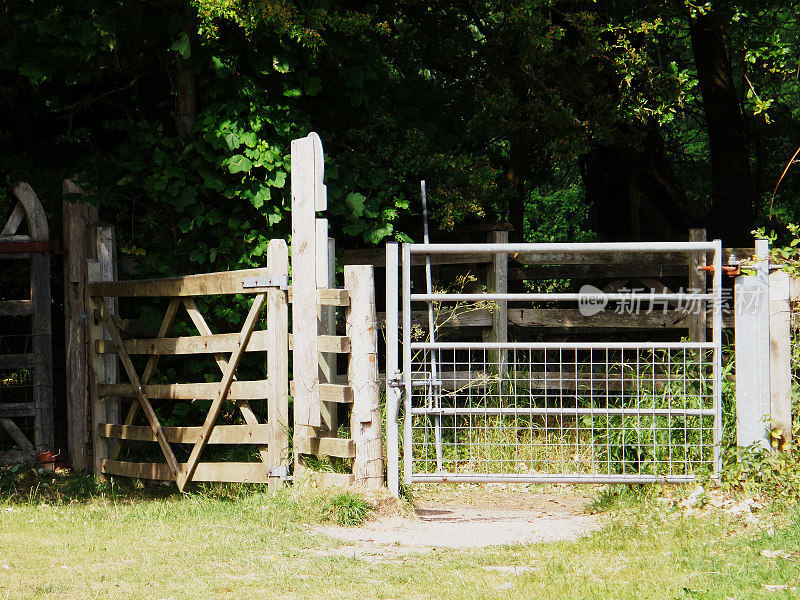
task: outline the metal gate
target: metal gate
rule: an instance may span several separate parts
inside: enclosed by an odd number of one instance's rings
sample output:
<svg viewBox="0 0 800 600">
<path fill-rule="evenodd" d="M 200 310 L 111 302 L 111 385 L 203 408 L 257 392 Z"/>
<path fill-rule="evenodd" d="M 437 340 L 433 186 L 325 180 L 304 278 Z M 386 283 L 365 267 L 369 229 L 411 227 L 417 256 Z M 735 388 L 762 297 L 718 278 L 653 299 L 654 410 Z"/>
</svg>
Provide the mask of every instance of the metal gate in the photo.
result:
<svg viewBox="0 0 800 600">
<path fill-rule="evenodd" d="M 387 460 L 390 489 L 399 486 L 399 440 L 402 436 L 403 482 L 541 482 L 634 483 L 691 481 L 702 471 L 717 475 L 720 467 L 721 415 L 721 242 L 547 244 L 403 244 L 402 249 L 402 295 L 397 285 L 398 247 L 391 243 L 387 249 Z M 430 257 L 438 254 L 487 255 L 530 253 L 541 257 L 541 264 L 554 264 L 590 253 L 623 253 L 636 257 L 655 254 L 666 259 L 707 256 L 713 276 L 712 288 L 660 293 L 629 291 L 620 293 L 586 292 L 467 293 L 444 290 L 412 290 L 411 265 L 415 254 Z M 662 307 L 680 311 L 701 310 L 710 314 L 711 341 L 599 341 L 565 342 L 526 341 L 498 342 L 443 340 L 438 336 L 435 312 L 450 319 L 477 309 L 494 310 L 509 303 L 534 310 L 553 303 L 598 311 L 608 306 Z M 412 307 L 428 313 L 431 325 L 427 331 L 412 321 Z M 397 370 L 401 348 L 403 371 Z"/>
</svg>

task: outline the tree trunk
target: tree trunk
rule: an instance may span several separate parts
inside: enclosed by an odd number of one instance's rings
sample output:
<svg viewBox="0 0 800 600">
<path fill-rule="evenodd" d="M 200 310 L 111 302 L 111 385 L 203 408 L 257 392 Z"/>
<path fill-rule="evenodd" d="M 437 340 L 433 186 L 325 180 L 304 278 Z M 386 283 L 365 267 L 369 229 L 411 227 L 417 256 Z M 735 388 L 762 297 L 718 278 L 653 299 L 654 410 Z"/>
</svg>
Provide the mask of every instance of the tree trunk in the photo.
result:
<svg viewBox="0 0 800 600">
<path fill-rule="evenodd" d="M 712 174 L 712 196 L 711 229 L 714 237 L 719 237 L 729 246 L 747 245 L 752 243 L 751 231 L 754 226 L 754 199 L 749 160 L 749 150 L 742 116 L 734 82 L 730 58 L 727 51 L 724 24 L 711 12 L 691 21 L 691 40 L 708 131 Z"/>
<path fill-rule="evenodd" d="M 684 239 L 689 225 L 687 204 L 684 191 L 675 180 L 660 133 L 654 124 L 644 129 L 638 128 L 629 132 L 626 142 L 595 147 L 581 158 L 581 173 L 586 192 L 586 198 L 592 209 L 593 228 L 607 241 L 674 241 Z"/>
<path fill-rule="evenodd" d="M 524 241 L 524 235 L 525 182 L 527 175 L 527 150 L 523 133 L 517 132 L 512 135 L 510 141 L 510 156 L 509 166 L 506 176 L 509 189 L 509 198 L 508 202 L 509 212 L 509 219 L 514 228 L 511 234 L 512 241 Z"/>
</svg>

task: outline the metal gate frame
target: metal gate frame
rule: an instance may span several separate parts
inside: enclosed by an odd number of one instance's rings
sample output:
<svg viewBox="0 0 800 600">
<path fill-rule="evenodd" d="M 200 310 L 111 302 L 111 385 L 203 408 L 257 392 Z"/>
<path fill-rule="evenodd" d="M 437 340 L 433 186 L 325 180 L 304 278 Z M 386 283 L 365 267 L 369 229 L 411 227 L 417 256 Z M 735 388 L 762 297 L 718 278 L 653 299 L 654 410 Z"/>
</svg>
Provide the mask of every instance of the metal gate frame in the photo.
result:
<svg viewBox="0 0 800 600">
<path fill-rule="evenodd" d="M 398 244 L 387 244 L 386 280 L 387 384 L 387 468 L 389 488 L 396 496 L 399 490 L 399 421 L 401 396 L 403 400 L 403 483 L 434 482 L 620 483 L 682 482 L 694 480 L 694 474 L 677 476 L 613 474 L 486 474 L 441 472 L 431 473 L 414 473 L 412 469 L 411 426 L 413 415 L 430 415 L 439 422 L 445 408 L 412 408 L 412 384 L 415 388 L 423 382 L 412 381 L 412 351 L 471 350 L 493 350 L 499 353 L 520 350 L 569 349 L 573 350 L 610 349 L 654 349 L 709 351 L 713 353 L 712 366 L 713 408 L 699 411 L 700 416 L 713 417 L 713 477 L 717 476 L 721 467 L 720 447 L 722 432 L 721 405 L 722 247 L 720 239 L 708 242 L 502 244 L 402 244 L 402 313 L 398 307 Z M 695 293 L 597 294 L 609 301 L 698 301 L 712 304 L 712 342 L 630 342 L 616 343 L 594 342 L 570 343 L 485 342 L 481 343 L 411 342 L 411 303 L 453 301 L 528 301 L 573 302 L 586 300 L 587 295 L 579 293 L 482 293 L 478 294 L 444 293 L 411 293 L 411 255 L 454 254 L 506 254 L 527 253 L 548 254 L 563 253 L 582 254 L 608 252 L 641 253 L 713 253 L 713 290 Z M 399 370 L 399 331 L 402 331 L 403 371 Z M 670 415 L 688 415 L 686 409 L 660 409 Z M 441 437 L 437 434 L 437 460 L 441 455 Z M 596 409 L 599 415 L 608 414 L 608 410 Z M 654 409 L 644 409 L 645 414 L 653 414 Z M 402 330 L 397 321 L 402 314 Z M 593 409 L 571 409 L 584 410 L 594 415 Z M 457 408 L 458 414 L 470 410 Z M 633 413 L 630 409 L 622 409 L 627 414 Z"/>
</svg>

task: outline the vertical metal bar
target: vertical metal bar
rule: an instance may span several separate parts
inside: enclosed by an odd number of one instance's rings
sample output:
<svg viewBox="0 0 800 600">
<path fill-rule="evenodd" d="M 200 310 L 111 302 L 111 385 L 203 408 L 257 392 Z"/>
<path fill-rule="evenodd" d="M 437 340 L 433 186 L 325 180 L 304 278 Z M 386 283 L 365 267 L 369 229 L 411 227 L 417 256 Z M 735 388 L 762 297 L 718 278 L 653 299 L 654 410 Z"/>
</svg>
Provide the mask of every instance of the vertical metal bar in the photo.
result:
<svg viewBox="0 0 800 600">
<path fill-rule="evenodd" d="M 714 430 L 714 462 L 713 467 L 714 475 L 718 476 L 721 470 L 722 415 L 721 402 L 721 341 L 722 319 L 722 247 L 721 240 L 715 238 L 713 285 L 714 300 L 713 305 L 713 340 L 714 344 L 713 357 L 713 396 L 715 417 Z M 701 429 L 702 427 L 702 417 L 699 417 Z"/>
<path fill-rule="evenodd" d="M 434 410 L 438 410 L 440 406 L 440 388 L 432 383 L 438 379 L 438 350 L 432 350 L 430 355 L 431 367 L 430 375 L 432 382 L 428 388 Z M 443 469 L 442 446 L 442 428 L 441 415 L 437 413 L 434 417 L 435 429 L 435 445 L 437 472 L 441 473 Z M 423 213 L 423 240 L 425 244 L 430 244 L 429 235 L 427 205 L 426 183 L 424 179 L 420 182 Z M 435 343 L 435 321 L 433 303 L 429 301 L 427 305 L 429 332 L 429 339 L 431 343 Z M 426 292 L 432 295 L 432 279 L 430 255 L 425 254 Z"/>
<path fill-rule="evenodd" d="M 405 393 L 404 404 L 404 418 L 403 441 L 404 484 L 409 486 L 412 482 L 412 460 L 413 456 L 412 431 L 412 389 L 411 385 L 412 369 L 411 336 L 411 304 L 410 299 L 411 287 L 410 270 L 411 264 L 409 243 L 402 243 L 402 291 L 403 325 L 402 331 L 403 359 L 404 389 Z"/>
<path fill-rule="evenodd" d="M 386 425 L 387 481 L 390 492 L 395 498 L 399 498 L 399 436 L 398 425 L 400 394 L 400 390 L 395 379 L 398 369 L 398 297 L 399 293 L 398 282 L 398 244 L 389 242 L 386 246 L 386 273 L 385 277 L 386 297 L 386 417 Z"/>
</svg>

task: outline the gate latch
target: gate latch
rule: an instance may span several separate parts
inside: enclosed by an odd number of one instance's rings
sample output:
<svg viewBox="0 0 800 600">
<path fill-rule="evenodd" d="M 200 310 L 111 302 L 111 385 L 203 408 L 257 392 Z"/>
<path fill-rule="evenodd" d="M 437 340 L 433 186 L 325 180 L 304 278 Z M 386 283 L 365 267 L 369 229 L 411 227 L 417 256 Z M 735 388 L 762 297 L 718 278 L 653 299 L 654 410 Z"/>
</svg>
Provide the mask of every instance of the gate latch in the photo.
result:
<svg viewBox="0 0 800 600">
<path fill-rule="evenodd" d="M 276 287 L 282 290 L 288 290 L 289 284 L 288 275 L 282 275 L 278 276 L 267 276 L 245 277 L 242 280 L 242 285 L 244 289 L 271 287 Z"/>
<path fill-rule="evenodd" d="M 400 388 L 404 387 L 404 384 L 401 372 L 396 370 L 395 373 L 390 376 L 387 380 L 388 386 L 394 388 Z"/>
</svg>

